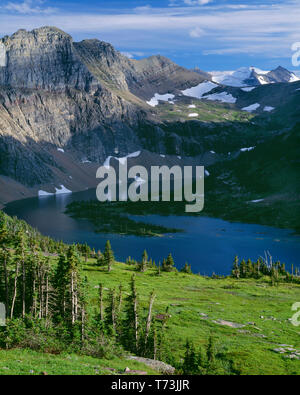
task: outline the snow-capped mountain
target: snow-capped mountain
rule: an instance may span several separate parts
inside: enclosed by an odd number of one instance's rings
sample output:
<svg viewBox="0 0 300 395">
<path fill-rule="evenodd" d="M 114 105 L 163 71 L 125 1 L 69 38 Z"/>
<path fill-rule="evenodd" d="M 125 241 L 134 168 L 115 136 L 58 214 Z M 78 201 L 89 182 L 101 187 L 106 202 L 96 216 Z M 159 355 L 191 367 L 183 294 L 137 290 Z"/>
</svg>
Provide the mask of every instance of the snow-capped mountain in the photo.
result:
<svg viewBox="0 0 300 395">
<path fill-rule="evenodd" d="M 273 83 L 291 82 L 295 82 L 300 80 L 295 74 L 280 66 L 274 70 L 270 71 L 265 71 L 255 67 L 243 67 L 235 71 L 213 71 L 210 73 L 212 77 L 212 81 L 225 85 L 229 86 L 238 87 L 255 86 Z"/>
</svg>

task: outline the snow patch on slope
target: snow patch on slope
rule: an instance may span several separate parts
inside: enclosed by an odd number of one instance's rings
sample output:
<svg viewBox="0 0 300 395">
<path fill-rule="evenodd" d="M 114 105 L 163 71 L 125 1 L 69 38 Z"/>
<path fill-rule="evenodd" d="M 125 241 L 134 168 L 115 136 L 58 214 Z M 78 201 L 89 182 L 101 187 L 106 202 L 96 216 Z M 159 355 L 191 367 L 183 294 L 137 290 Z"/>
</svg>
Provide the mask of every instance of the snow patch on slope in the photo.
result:
<svg viewBox="0 0 300 395">
<path fill-rule="evenodd" d="M 241 90 L 246 92 L 250 92 L 256 88 L 257 87 L 244 87 L 246 88 L 241 88 Z"/>
<path fill-rule="evenodd" d="M 56 189 L 56 193 L 57 195 L 60 194 L 68 194 L 73 192 L 71 191 L 64 186 L 65 185 L 60 185 L 60 189 L 56 188 L 54 189 Z"/>
<path fill-rule="evenodd" d="M 258 80 L 262 86 L 263 85 L 268 84 L 268 83 L 264 78 L 263 76 L 258 76 L 258 78 L 257 76 Z"/>
<path fill-rule="evenodd" d="M 60 185 L 60 188 L 57 188 L 55 187 L 56 192 L 55 193 L 51 193 L 41 190 L 38 191 L 38 196 L 40 197 L 51 196 L 64 194 L 68 194 L 72 193 L 72 191 L 68 189 L 63 185 Z"/>
<path fill-rule="evenodd" d="M 265 106 L 263 110 L 263 111 L 270 112 L 274 110 L 276 108 L 269 106 Z"/>
<path fill-rule="evenodd" d="M 220 92 L 222 93 L 218 93 L 207 95 L 209 96 L 204 96 L 205 99 L 213 101 L 220 101 L 226 103 L 236 103 L 237 99 L 230 94 L 226 92 Z"/>
<path fill-rule="evenodd" d="M 295 82 L 300 80 L 300 78 L 293 73 L 291 73 L 291 77 L 289 81 L 290 82 Z"/>
<path fill-rule="evenodd" d="M 247 85 L 244 81 L 250 78 L 252 71 L 254 71 L 258 74 L 266 74 L 269 72 L 253 67 L 244 67 L 240 68 L 235 71 L 221 71 L 223 72 L 213 71 L 211 72 L 213 81 L 224 85 L 236 87 L 247 87 Z"/>
<path fill-rule="evenodd" d="M 161 95 L 157 93 L 155 93 L 154 97 L 152 97 L 150 101 L 146 101 L 148 102 L 146 103 L 152 107 L 156 107 L 159 103 L 159 101 L 163 101 L 168 102 L 170 100 L 174 99 L 175 95 L 171 94 L 167 94 Z M 174 105 L 174 102 L 173 103 Z"/>
<path fill-rule="evenodd" d="M 214 83 L 209 81 L 205 81 L 194 87 L 182 91 L 182 94 L 186 96 L 193 97 L 201 99 L 202 98 L 204 94 L 209 92 L 213 89 L 217 87 L 218 85 Z"/>
<path fill-rule="evenodd" d="M 242 148 L 239 150 L 242 152 L 252 151 L 255 147 L 254 145 L 254 147 Z"/>
<path fill-rule="evenodd" d="M 256 104 L 253 104 L 249 106 L 242 108 L 243 111 L 251 112 L 257 110 L 260 106 L 260 104 L 258 103 L 254 103 Z"/>
<path fill-rule="evenodd" d="M 123 166 L 124 165 L 128 158 L 132 158 L 137 157 L 141 154 L 141 151 L 137 151 L 132 153 L 131 153 L 124 157 L 120 158 L 115 157 L 111 156 L 108 156 L 105 161 L 103 165 L 105 168 L 109 169 L 110 165 L 110 160 L 113 158 L 120 162 Z"/>
</svg>

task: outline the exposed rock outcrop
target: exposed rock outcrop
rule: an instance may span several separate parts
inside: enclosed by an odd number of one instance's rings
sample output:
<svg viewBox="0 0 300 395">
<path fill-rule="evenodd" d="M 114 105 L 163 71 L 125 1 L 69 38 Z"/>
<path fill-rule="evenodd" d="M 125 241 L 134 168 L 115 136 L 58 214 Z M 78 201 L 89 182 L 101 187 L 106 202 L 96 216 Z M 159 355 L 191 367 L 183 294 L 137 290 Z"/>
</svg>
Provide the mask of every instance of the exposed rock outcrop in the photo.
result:
<svg viewBox="0 0 300 395">
<path fill-rule="evenodd" d="M 150 128 L 141 129 L 141 125 L 147 124 L 151 110 L 143 99 L 148 98 L 155 92 L 186 87 L 201 81 L 201 76 L 184 69 L 165 58 L 159 56 L 139 61 L 130 60 L 117 51 L 109 44 L 96 40 L 85 40 L 79 43 L 74 43 L 71 36 L 54 27 L 43 27 L 32 31 L 20 30 L 10 36 L 6 36 L 0 40 L 0 173 L 30 187 L 48 183 L 56 183 L 58 175 L 66 170 L 50 152 L 57 147 L 63 147 L 71 153 L 74 161 L 79 163 L 84 158 L 101 164 L 108 155 L 124 155 L 142 148 L 146 137 L 144 132 L 150 132 L 155 140 L 165 133 L 152 123 Z M 162 142 L 162 151 L 167 149 Z M 160 144 L 156 141 L 155 146 Z"/>
</svg>

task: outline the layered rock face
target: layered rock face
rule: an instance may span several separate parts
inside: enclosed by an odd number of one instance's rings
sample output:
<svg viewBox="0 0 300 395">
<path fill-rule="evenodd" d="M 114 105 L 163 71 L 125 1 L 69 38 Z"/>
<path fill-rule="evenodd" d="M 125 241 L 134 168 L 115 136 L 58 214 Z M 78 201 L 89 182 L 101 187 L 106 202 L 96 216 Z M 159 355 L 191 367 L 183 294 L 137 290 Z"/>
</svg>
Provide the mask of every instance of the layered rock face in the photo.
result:
<svg viewBox="0 0 300 395">
<path fill-rule="evenodd" d="M 49 165 L 56 166 L 55 160 L 48 154 L 47 145 L 64 146 L 69 145 L 75 151 L 75 156 L 80 157 L 89 144 L 88 136 L 90 132 L 98 137 L 92 141 L 97 147 L 93 146 L 94 159 L 100 162 L 111 149 L 115 149 L 115 140 L 122 140 L 119 131 L 123 129 L 123 120 L 134 124 L 139 116 L 139 109 L 105 87 L 89 70 L 77 54 L 70 36 L 56 28 L 42 28 L 28 32 L 21 30 L 10 37 L 2 39 L 2 45 L 0 73 L 0 172 L 26 184 L 33 185 L 49 181 L 54 177 Z M 84 136 L 78 147 L 73 147 L 72 140 L 75 136 L 78 143 L 80 133 Z M 134 140 L 133 136 L 125 136 L 129 139 Z M 123 144 L 125 151 L 130 148 Z"/>
<path fill-rule="evenodd" d="M 190 86 L 194 86 L 202 82 L 207 76 L 205 73 L 199 74 L 180 67 L 170 60 L 162 56 L 152 56 L 148 58 L 140 60 L 130 60 L 114 49 L 110 44 L 102 42 L 98 40 L 85 40 L 79 43 L 73 43 L 82 60 L 88 67 L 94 75 L 109 84 L 113 84 L 118 88 L 124 91 L 128 91 L 140 98 L 149 100 L 156 93 L 164 94 L 169 91 L 183 90 Z"/>
<path fill-rule="evenodd" d="M 150 147 L 162 146 L 162 151 L 166 149 L 163 142 L 157 141 L 166 135 L 156 124 L 149 126 L 150 110 L 145 101 L 155 93 L 165 93 L 169 90 L 183 89 L 201 82 L 203 78 L 198 74 L 186 70 L 176 65 L 168 59 L 158 56 L 139 61 L 130 60 L 117 51 L 109 44 L 96 40 L 85 40 L 79 43 L 74 43 L 71 36 L 54 27 L 43 27 L 29 32 L 21 30 L 0 40 L 0 175 L 8 176 L 28 186 L 59 182 L 57 174 L 65 171 L 64 166 L 51 152 L 61 146 L 71 155 L 75 165 L 86 159 L 93 162 L 102 163 L 108 155 L 124 155 L 149 145 L 146 133 L 156 143 Z"/>
<path fill-rule="evenodd" d="M 92 76 L 84 65 L 79 60 L 74 52 L 71 37 L 58 29 L 45 27 L 28 32 L 24 30 L 19 30 L 10 37 L 4 37 L 2 40 L 2 48 L 5 47 L 6 57 L 5 67 L 0 67 L 0 85 L 18 88 L 25 88 L 51 90 L 65 89 L 67 87 L 73 87 L 77 89 L 88 91 L 92 89 L 97 89 L 98 81 Z"/>
</svg>

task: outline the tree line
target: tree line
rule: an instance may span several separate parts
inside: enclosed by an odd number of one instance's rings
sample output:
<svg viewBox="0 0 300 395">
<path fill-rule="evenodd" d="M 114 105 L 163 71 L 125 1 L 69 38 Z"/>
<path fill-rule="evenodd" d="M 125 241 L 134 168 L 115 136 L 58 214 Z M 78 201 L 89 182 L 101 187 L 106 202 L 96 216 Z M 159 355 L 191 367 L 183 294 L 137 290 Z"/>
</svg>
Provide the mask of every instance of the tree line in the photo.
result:
<svg viewBox="0 0 300 395">
<path fill-rule="evenodd" d="M 146 315 L 140 304 L 134 275 L 129 284 L 130 292 L 125 294 L 123 284 L 117 289 L 104 290 L 103 284 L 99 284 L 98 310 L 93 311 L 89 305 L 89 286 L 87 278 L 84 274 L 84 264 L 91 256 L 96 258 L 96 265 L 107 266 L 107 271 L 111 272 L 115 259 L 109 240 L 103 254 L 90 249 L 87 245 L 75 245 L 67 246 L 62 243 L 52 242 L 48 245 L 48 239 L 41 236 L 18 220 L 13 220 L 0 212 L 0 300 L 4 302 L 6 308 L 7 324 L 0 332 L 0 346 L 8 348 L 18 346 L 31 347 L 37 349 L 65 350 L 69 348 L 92 355 L 102 356 L 114 350 L 126 350 L 140 356 L 155 358 L 164 358 L 167 322 L 169 317 L 168 311 L 156 317 L 154 313 L 154 305 L 156 297 L 154 291 L 150 294 Z M 55 245 L 60 253 L 51 256 L 49 251 L 55 252 Z M 145 255 L 144 264 L 148 266 L 149 262 Z"/>
<path fill-rule="evenodd" d="M 286 264 L 279 261 L 274 262 L 272 257 L 269 252 L 266 252 L 264 257 L 259 258 L 253 262 L 250 258 L 246 260 L 241 258 L 241 261 L 237 255 L 234 259 L 233 266 L 231 276 L 236 279 L 244 279 L 248 278 L 259 279 L 265 277 L 270 278 L 271 285 L 275 285 L 281 282 L 291 282 L 300 283 L 300 273 L 298 268 L 291 264 L 291 273 L 286 268 Z"/>
</svg>

